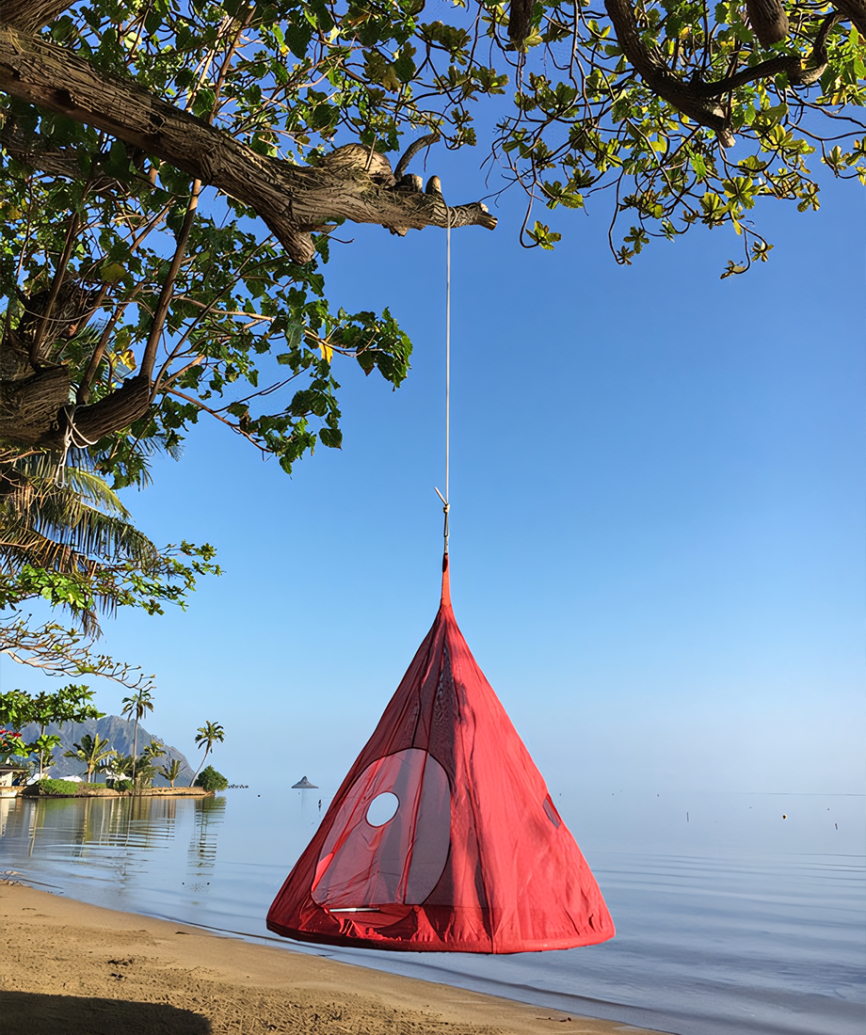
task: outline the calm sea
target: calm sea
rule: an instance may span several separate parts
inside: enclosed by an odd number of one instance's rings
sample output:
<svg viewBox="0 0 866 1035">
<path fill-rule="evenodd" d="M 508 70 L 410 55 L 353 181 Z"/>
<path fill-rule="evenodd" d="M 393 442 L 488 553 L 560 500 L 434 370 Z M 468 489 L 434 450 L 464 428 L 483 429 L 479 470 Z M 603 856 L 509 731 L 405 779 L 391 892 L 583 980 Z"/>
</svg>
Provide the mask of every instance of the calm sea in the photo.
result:
<svg viewBox="0 0 866 1035">
<path fill-rule="evenodd" d="M 567 951 L 499 957 L 452 954 L 396 954 L 295 945 L 267 933 L 264 919 L 268 905 L 321 818 L 320 790 L 260 795 L 247 789 L 200 801 L 179 799 L 0 800 L 0 871 L 15 871 L 26 883 L 93 904 L 184 922 L 246 938 L 564 1010 L 689 1035 L 861 1035 L 866 1028 L 866 874 L 863 795 L 703 795 L 698 802 L 619 792 L 560 807 L 594 871 L 617 924 L 617 937 L 604 945 Z"/>
</svg>

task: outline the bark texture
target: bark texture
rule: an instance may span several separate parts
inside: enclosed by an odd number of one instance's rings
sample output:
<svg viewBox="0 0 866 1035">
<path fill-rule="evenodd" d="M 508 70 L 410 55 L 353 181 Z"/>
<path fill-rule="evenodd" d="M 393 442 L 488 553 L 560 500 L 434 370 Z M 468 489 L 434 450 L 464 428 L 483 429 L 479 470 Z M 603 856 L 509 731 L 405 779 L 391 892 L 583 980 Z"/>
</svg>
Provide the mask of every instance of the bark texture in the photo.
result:
<svg viewBox="0 0 866 1035">
<path fill-rule="evenodd" d="M 716 81 L 705 81 L 697 77 L 686 82 L 671 71 L 660 51 L 647 47 L 641 38 L 640 31 L 630 0 L 605 0 L 605 5 L 619 43 L 629 61 L 650 89 L 684 114 L 716 132 L 723 145 L 732 147 L 734 139 L 726 112 L 719 99 L 731 91 L 756 80 L 785 73 L 791 86 L 809 86 L 818 80 L 826 68 L 828 59 L 826 44 L 830 31 L 840 20 L 850 20 L 862 32 L 858 21 L 866 21 L 866 0 L 834 0 L 835 11 L 828 15 L 821 24 L 809 57 L 804 61 L 796 55 L 780 55 Z M 748 0 L 761 5 L 765 13 L 777 6 L 782 12 L 786 32 L 772 42 L 776 42 L 787 34 L 787 17 L 777 0 Z"/>
<path fill-rule="evenodd" d="M 769 47 L 787 37 L 789 29 L 788 17 L 780 0 L 746 0 L 746 7 L 750 23 L 761 44 L 765 47 Z"/>
<path fill-rule="evenodd" d="M 0 20 L 24 33 L 32 34 L 55 19 L 72 4 L 73 0 L 2 0 L 2 9 L 0 9 Z"/>
<path fill-rule="evenodd" d="M 492 230 L 497 221 L 480 202 L 447 207 L 442 196 L 382 186 L 362 164 L 357 167 L 300 167 L 258 154 L 229 135 L 155 97 L 132 81 L 99 73 L 90 64 L 61 47 L 0 24 L 0 88 L 12 96 L 95 127 L 218 188 L 257 211 L 296 262 L 310 261 L 315 253 L 311 232 L 337 219 L 382 225 L 400 234 L 427 226 L 456 227 L 479 225 Z"/>
<path fill-rule="evenodd" d="M 0 379 L 0 439 L 25 446 L 41 445 L 45 442 L 55 442 L 62 445 L 61 414 L 70 401 L 71 382 L 68 369 L 62 365 L 34 372 L 26 377 L 11 379 Z"/>
<path fill-rule="evenodd" d="M 833 0 L 835 8 L 855 26 L 862 39 L 866 41 L 866 0 Z"/>
<path fill-rule="evenodd" d="M 66 49 L 31 35 L 69 5 L 61 0 L 0 0 L 0 89 L 14 97 L 103 130 L 141 152 L 165 161 L 255 210 L 297 263 L 310 261 L 316 253 L 312 234 L 337 219 L 379 224 L 401 235 L 414 228 L 477 225 L 494 230 L 497 221 L 480 201 L 451 207 L 444 202 L 438 177 L 432 177 L 424 191 L 419 178 L 406 173 L 406 166 L 417 151 L 436 138 L 414 141 L 394 172 L 387 158 L 356 144 L 338 149 L 317 167 L 302 167 L 260 155 L 222 131 L 152 95 L 132 81 L 102 73 Z M 67 443 L 83 447 L 127 426 L 147 413 L 155 390 L 149 375 L 128 379 L 120 389 L 91 405 L 73 406 L 74 392 L 67 366 L 35 362 L 31 337 L 20 323 L 18 329 L 7 328 L 0 350 L 0 439 L 22 445 L 61 450 Z M 0 134 L 0 142 L 15 158 L 50 174 L 81 178 L 81 167 L 75 150 L 52 147 L 23 133 L 8 119 Z M 90 185 L 98 192 L 111 192 L 115 181 L 96 175 Z"/>
</svg>

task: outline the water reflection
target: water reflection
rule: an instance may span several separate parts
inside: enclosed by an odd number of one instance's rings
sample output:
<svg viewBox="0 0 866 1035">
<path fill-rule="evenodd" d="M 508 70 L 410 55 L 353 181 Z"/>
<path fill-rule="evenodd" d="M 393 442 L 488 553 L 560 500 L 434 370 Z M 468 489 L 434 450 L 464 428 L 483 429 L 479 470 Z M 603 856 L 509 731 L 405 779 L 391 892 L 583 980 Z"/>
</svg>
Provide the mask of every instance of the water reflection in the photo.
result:
<svg viewBox="0 0 866 1035">
<path fill-rule="evenodd" d="M 56 873 L 59 883 L 65 883 L 70 874 L 76 888 L 70 892 L 86 899 L 103 896 L 110 896 L 117 908 L 136 908 L 127 901 L 117 902 L 116 898 L 139 898 L 143 890 L 151 892 L 151 903 L 173 887 L 198 892 L 209 885 L 205 873 L 213 870 L 218 856 L 218 840 L 225 812 L 225 798 L 195 799 L 133 796 L 66 800 L 17 798 L 0 802 L 0 857 L 8 867 L 14 867 L 36 883 L 54 883 L 50 878 Z"/>
<path fill-rule="evenodd" d="M 226 800 L 220 797 L 199 800 L 197 804 L 193 834 L 190 841 L 188 852 L 188 870 L 190 874 L 196 873 L 203 877 L 204 873 L 213 870 L 217 859 L 217 841 L 220 829 L 224 821 Z M 200 882 L 194 888 L 197 892 L 206 886 Z"/>
<path fill-rule="evenodd" d="M 863 961 L 866 950 L 862 796 L 805 796 L 782 808 L 778 796 L 720 797 L 710 823 L 671 805 L 667 821 L 657 798 L 612 813 L 607 801 L 597 803 L 598 816 L 608 816 L 587 839 L 594 870 L 617 922 L 617 938 L 593 949 L 494 957 L 388 953 L 334 948 L 329 953 L 342 960 L 533 1001 L 574 1014 L 587 1013 L 690 1035 L 804 1035 L 861 1035 L 863 1028 Z M 146 798 L 0 801 L 0 870 L 16 870 L 25 881 L 88 902 L 277 942 L 264 927 L 268 906 L 320 820 L 316 797 L 253 797 L 236 790 L 227 799 Z M 644 850 L 659 843 L 662 831 L 671 844 L 665 853 Z M 627 851 L 619 844 L 628 834 L 634 842 Z"/>
<path fill-rule="evenodd" d="M 144 850 L 161 847 L 174 836 L 177 813 L 177 799 L 134 796 L 121 798 L 90 798 L 65 801 L 57 799 L 32 799 L 18 798 L 2 802 L 3 811 L 0 815 L 0 834 L 16 839 L 26 839 L 29 845 L 28 855 L 32 856 L 37 844 L 46 847 L 63 845 L 70 849 L 73 857 L 85 858 L 96 845 L 119 844 Z"/>
</svg>

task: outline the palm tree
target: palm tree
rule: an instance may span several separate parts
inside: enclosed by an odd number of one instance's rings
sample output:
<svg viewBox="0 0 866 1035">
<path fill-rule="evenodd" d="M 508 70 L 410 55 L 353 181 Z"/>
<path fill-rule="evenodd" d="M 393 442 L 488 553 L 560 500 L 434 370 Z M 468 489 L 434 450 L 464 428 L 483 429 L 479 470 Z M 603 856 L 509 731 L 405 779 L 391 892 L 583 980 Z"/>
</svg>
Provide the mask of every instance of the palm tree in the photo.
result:
<svg viewBox="0 0 866 1035">
<path fill-rule="evenodd" d="M 137 761 L 137 767 L 136 786 L 138 790 L 149 787 L 158 771 L 156 767 L 148 756 L 144 755 Z"/>
<path fill-rule="evenodd" d="M 137 735 L 139 722 L 145 715 L 147 711 L 153 711 L 154 707 L 152 699 L 152 692 L 148 689 L 144 688 L 137 693 L 123 699 L 122 716 L 134 716 L 134 739 L 132 756 L 134 761 L 132 775 L 133 780 L 135 780 L 135 761 L 137 757 Z"/>
<path fill-rule="evenodd" d="M 156 760 L 161 757 L 166 753 L 163 745 L 153 739 L 149 745 L 145 747 L 139 760 L 140 772 L 140 782 L 141 786 L 150 786 L 153 780 L 158 773 L 158 769 L 155 764 Z"/>
<path fill-rule="evenodd" d="M 100 591 L 99 574 L 111 571 L 114 565 L 128 561 L 147 567 L 159 559 L 159 550 L 129 522 L 129 513 L 107 483 L 94 472 L 73 464 L 58 465 L 56 459 L 44 454 L 22 456 L 19 448 L 0 449 L 0 574 L 14 578 L 27 566 L 78 579 L 85 590 L 77 602 L 63 603 L 74 612 L 86 632 L 98 635 L 97 606 L 112 613 L 117 604 L 116 596 Z"/>
<path fill-rule="evenodd" d="M 224 741 L 224 729 L 220 724 L 207 721 L 203 727 L 198 728 L 198 734 L 195 739 L 196 746 L 206 745 L 205 753 L 198 768 L 194 774 L 190 782 L 190 786 L 194 785 L 195 780 L 202 768 L 214 743 Z"/>
<path fill-rule="evenodd" d="M 172 759 L 168 765 L 161 766 L 159 771 L 164 778 L 168 780 L 171 788 L 174 788 L 174 785 L 180 774 L 182 766 L 181 762 L 177 759 Z"/>
<path fill-rule="evenodd" d="M 76 758 L 87 766 L 87 782 L 90 783 L 92 775 L 95 769 L 104 767 L 103 765 L 108 759 L 116 757 L 117 752 L 108 746 L 108 741 L 101 739 L 98 733 L 93 737 L 87 733 L 83 735 L 80 742 L 73 745 L 74 749 L 64 752 L 64 757 Z"/>
<path fill-rule="evenodd" d="M 119 780 L 131 780 L 136 759 L 132 756 L 126 756 L 117 754 L 111 761 L 104 764 L 104 768 L 109 770 L 111 775 L 115 782 Z"/>
<path fill-rule="evenodd" d="M 165 747 L 159 741 L 151 740 L 150 744 L 143 749 L 142 756 L 142 761 L 146 761 L 151 762 L 156 759 L 161 757 L 166 754 Z"/>
</svg>

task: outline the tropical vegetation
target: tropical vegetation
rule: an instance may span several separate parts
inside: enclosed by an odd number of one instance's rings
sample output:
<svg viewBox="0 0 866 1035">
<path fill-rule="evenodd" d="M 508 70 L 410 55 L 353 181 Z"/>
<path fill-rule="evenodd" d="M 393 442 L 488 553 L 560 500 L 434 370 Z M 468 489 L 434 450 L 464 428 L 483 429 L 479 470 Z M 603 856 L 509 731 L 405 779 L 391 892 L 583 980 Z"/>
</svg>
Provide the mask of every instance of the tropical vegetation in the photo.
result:
<svg viewBox="0 0 866 1035">
<path fill-rule="evenodd" d="M 210 792 L 227 789 L 228 785 L 228 779 L 209 765 L 198 775 L 195 781 L 195 785 L 201 787 Z"/>
<path fill-rule="evenodd" d="M 106 769 L 118 753 L 96 733 L 94 736 L 83 734 L 80 743 L 74 743 L 74 750 L 64 752 L 64 757 L 75 758 L 82 762 L 86 767 L 87 783 L 91 782 L 93 771 Z"/>
<path fill-rule="evenodd" d="M 134 723 L 132 780 L 135 781 L 135 771 L 136 767 L 138 726 L 141 719 L 146 715 L 147 711 L 153 711 L 154 706 L 151 691 L 144 687 L 136 694 L 123 699 L 121 714 L 125 716 L 134 716 Z"/>
<path fill-rule="evenodd" d="M 104 717 L 92 704 L 93 692 L 84 687 L 66 687 L 58 691 L 33 695 L 17 689 L 0 694 L 0 761 L 20 764 L 25 770 L 34 765 L 40 777 L 44 777 L 63 738 L 57 733 L 48 734 L 45 729 L 53 723 L 61 729 L 68 723 L 80 723 Z M 164 776 L 173 788 L 181 773 L 182 761 L 171 757 L 166 765 L 157 764 L 168 752 L 162 741 L 152 738 L 139 754 L 137 747 L 139 725 L 137 720 L 153 709 L 153 695 L 146 694 L 124 699 L 124 710 L 133 726 L 131 754 L 122 753 L 98 732 L 84 732 L 62 756 L 77 760 L 85 766 L 87 782 L 91 784 L 94 772 L 104 773 L 117 789 L 148 788 L 157 776 Z M 214 743 L 223 741 L 224 731 L 220 724 L 208 722 L 197 731 L 196 743 L 205 746 L 203 764 Z M 33 737 L 33 725 L 38 727 L 38 736 Z M 120 743 L 128 743 L 125 732 Z"/>
<path fill-rule="evenodd" d="M 171 788 L 174 788 L 175 782 L 181 774 L 181 762 L 177 759 L 173 759 L 166 765 L 161 766 L 159 770 L 160 774 L 168 781 Z"/>
<path fill-rule="evenodd" d="M 200 574 L 219 574 L 211 546 L 197 547 L 187 543 L 158 549 L 130 523 L 130 514 L 104 480 L 85 466 L 68 464 L 67 460 L 0 445 L 0 652 L 15 661 L 60 678 L 96 674 L 115 681 L 137 693 L 149 693 L 154 681 L 138 667 L 123 663 L 95 650 L 100 614 L 113 615 L 119 607 L 141 608 L 150 614 L 161 614 L 170 602 L 183 607 Z M 23 608 L 36 600 L 46 601 L 54 610 L 69 617 L 68 625 L 56 620 L 41 621 Z"/>
<path fill-rule="evenodd" d="M 225 736 L 224 728 L 218 723 L 206 721 L 203 727 L 199 727 L 195 740 L 196 745 L 200 747 L 204 746 L 205 751 L 198 769 L 189 783 L 192 787 L 213 746 L 216 742 L 223 743 Z"/>
<path fill-rule="evenodd" d="M 11 728 L 11 737 L 8 733 L 0 748 L 7 756 L 14 755 L 23 760 L 35 754 L 38 764 L 38 773 L 42 775 L 61 738 L 56 734 L 46 734 L 46 727 L 53 722 L 61 727 L 67 722 L 82 722 L 90 718 L 99 718 L 102 714 L 92 704 L 93 692 L 84 686 L 70 685 L 52 693 L 45 691 L 37 695 L 29 695 L 17 689 L 0 693 L 0 723 Z M 39 727 L 39 735 L 35 740 L 25 743 L 19 735 L 22 728 L 33 723 Z"/>
<path fill-rule="evenodd" d="M 445 150 L 480 144 L 504 174 L 494 191 L 515 187 L 527 197 L 522 243 L 552 248 L 566 224 L 561 214 L 592 203 L 609 207 L 613 255 L 627 264 L 655 237 L 676 238 L 699 227 L 735 230 L 743 249 L 725 272 L 736 273 L 770 253 L 758 220 L 769 202 L 787 204 L 795 214 L 819 207 L 821 180 L 866 177 L 863 111 L 866 10 L 863 0 L 755 0 L 713 4 L 691 0 L 465 1 L 425 15 L 425 0 L 131 1 L 4 0 L 0 20 L 0 139 L 6 155 L 0 174 L 0 287 L 6 299 L 1 439 L 29 450 L 85 455 L 115 486 L 142 482 L 153 448 L 175 449 L 198 418 L 212 417 L 287 468 L 317 445 L 339 447 L 341 438 L 335 362 L 347 356 L 397 386 L 407 374 L 410 344 L 389 313 L 332 311 L 321 273 L 334 229 L 346 220 L 379 224 L 398 236 L 428 226 L 496 226 L 480 200 L 455 205 L 436 175 L 424 186 L 412 163 L 422 146 L 440 163 Z"/>
</svg>

